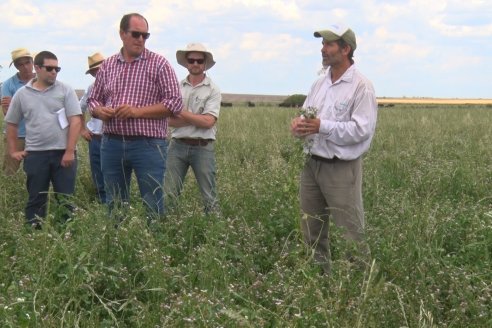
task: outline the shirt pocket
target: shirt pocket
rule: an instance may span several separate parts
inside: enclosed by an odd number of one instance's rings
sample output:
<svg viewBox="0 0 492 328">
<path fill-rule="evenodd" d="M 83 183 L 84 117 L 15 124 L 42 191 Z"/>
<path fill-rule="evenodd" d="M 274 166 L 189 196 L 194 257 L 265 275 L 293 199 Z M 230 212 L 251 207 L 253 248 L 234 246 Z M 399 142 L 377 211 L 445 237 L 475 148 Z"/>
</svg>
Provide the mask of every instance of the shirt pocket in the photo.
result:
<svg viewBox="0 0 492 328">
<path fill-rule="evenodd" d="M 350 118 L 350 104 L 349 100 L 339 100 L 341 101 L 336 101 L 333 107 L 333 113 L 335 117 L 336 121 L 348 121 Z"/>
<path fill-rule="evenodd" d="M 200 98 L 199 96 L 195 96 L 188 99 L 188 107 L 193 113 L 198 114 L 203 114 L 205 108 L 206 98 Z"/>
</svg>

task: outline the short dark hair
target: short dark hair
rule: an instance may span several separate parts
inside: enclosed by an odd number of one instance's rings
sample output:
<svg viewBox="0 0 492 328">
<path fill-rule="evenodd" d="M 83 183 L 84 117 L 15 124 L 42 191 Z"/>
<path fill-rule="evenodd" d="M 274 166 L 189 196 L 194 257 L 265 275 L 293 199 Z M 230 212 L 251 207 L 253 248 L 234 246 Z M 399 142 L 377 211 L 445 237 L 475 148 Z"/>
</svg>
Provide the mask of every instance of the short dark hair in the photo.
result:
<svg viewBox="0 0 492 328">
<path fill-rule="evenodd" d="M 354 62 L 353 57 L 354 53 L 354 49 L 352 49 L 352 47 L 343 39 L 341 38 L 337 40 L 336 41 L 340 48 L 345 48 L 343 47 L 349 46 L 351 50 L 350 51 L 348 55 L 348 58 L 353 65 Z"/>
<path fill-rule="evenodd" d="M 58 60 L 56 56 L 56 55 L 49 51 L 41 51 L 35 56 L 34 61 L 34 65 L 41 66 L 45 65 L 44 64 L 44 60 L 46 59 L 49 59 Z"/>
<path fill-rule="evenodd" d="M 138 17 L 144 20 L 145 20 L 147 27 L 148 30 L 149 26 L 148 22 L 145 17 L 144 18 L 141 14 L 135 13 L 130 13 L 123 16 L 120 22 L 120 30 L 126 32 L 128 31 L 130 23 L 130 19 L 133 17 Z"/>
</svg>

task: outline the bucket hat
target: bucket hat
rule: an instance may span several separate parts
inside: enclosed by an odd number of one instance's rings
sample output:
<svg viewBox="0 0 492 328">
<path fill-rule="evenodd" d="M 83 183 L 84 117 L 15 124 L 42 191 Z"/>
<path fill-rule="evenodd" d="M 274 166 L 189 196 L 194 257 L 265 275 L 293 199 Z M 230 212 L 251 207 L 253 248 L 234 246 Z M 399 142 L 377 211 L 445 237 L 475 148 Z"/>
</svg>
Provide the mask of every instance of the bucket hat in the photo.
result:
<svg viewBox="0 0 492 328">
<path fill-rule="evenodd" d="M 206 50 L 206 48 L 200 43 L 191 43 L 187 45 L 186 49 L 176 51 L 176 58 L 178 63 L 183 66 L 187 68 L 188 67 L 187 58 L 187 54 L 190 52 L 199 52 L 204 53 L 205 57 L 205 70 L 207 70 L 214 66 L 215 64 L 212 53 Z"/>
</svg>

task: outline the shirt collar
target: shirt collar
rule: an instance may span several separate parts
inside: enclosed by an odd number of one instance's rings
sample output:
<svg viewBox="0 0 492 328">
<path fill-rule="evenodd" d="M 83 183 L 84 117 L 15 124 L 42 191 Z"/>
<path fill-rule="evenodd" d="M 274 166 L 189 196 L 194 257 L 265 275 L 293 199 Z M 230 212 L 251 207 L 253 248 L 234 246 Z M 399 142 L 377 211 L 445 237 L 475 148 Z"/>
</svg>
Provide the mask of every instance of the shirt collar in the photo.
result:
<svg viewBox="0 0 492 328">
<path fill-rule="evenodd" d="M 58 80 L 55 80 L 55 83 L 49 86 L 45 89 L 43 90 L 39 90 L 33 87 L 34 82 L 37 81 L 37 77 L 35 77 L 29 81 L 25 86 L 39 92 L 45 92 L 49 90 L 55 86 L 58 82 Z"/>
<path fill-rule="evenodd" d="M 205 77 L 202 82 L 201 82 L 197 85 L 196 86 L 206 85 L 210 85 L 210 78 L 207 76 L 205 76 Z M 188 80 L 188 75 L 186 78 L 182 80 L 182 86 L 189 85 L 191 86 L 191 84 Z"/>
<path fill-rule="evenodd" d="M 144 48 L 143 52 L 136 58 L 132 61 L 146 60 L 148 56 L 148 52 L 147 48 Z M 123 46 L 120 50 L 120 51 L 118 54 L 118 60 L 121 62 L 125 62 L 125 60 L 122 53 L 123 51 Z"/>
<path fill-rule="evenodd" d="M 355 69 L 355 64 L 352 64 L 343 74 L 339 79 L 340 80 L 334 81 L 336 82 L 332 84 L 343 82 L 350 82 L 352 81 Z M 329 79 L 331 80 L 331 66 L 328 72 L 327 72 L 325 76 Z"/>
</svg>

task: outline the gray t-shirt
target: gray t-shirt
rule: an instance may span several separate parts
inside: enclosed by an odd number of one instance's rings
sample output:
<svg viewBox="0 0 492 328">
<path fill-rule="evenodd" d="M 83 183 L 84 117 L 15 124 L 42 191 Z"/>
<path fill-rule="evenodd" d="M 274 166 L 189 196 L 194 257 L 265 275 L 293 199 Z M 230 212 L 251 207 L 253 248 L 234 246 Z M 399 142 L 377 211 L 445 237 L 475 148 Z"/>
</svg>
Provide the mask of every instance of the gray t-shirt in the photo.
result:
<svg viewBox="0 0 492 328">
<path fill-rule="evenodd" d="M 73 116 L 82 114 L 77 96 L 73 88 L 66 84 L 56 80 L 53 85 L 42 91 L 38 90 L 33 87 L 33 83 L 37 79 L 33 79 L 27 84 L 16 92 L 12 99 L 9 109 L 5 119 L 9 123 L 18 124 L 23 117 L 26 123 L 26 128 L 25 151 L 61 150 L 66 149 L 68 134 L 68 126 L 64 126 L 59 122 L 63 121 L 64 115 L 68 118 Z"/>
</svg>

